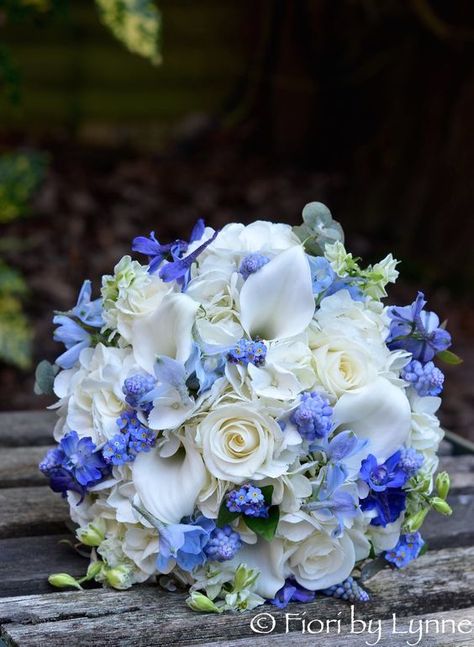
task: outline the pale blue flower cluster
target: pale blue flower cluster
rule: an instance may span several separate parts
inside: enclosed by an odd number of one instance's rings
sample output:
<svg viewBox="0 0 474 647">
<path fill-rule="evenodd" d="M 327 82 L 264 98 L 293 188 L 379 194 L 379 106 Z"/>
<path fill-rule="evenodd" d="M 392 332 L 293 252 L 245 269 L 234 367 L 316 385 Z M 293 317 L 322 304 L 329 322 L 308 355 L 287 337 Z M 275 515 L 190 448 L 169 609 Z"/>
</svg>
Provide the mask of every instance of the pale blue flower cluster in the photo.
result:
<svg viewBox="0 0 474 647">
<path fill-rule="evenodd" d="M 385 553 L 385 559 L 393 564 L 398 568 L 402 568 L 418 557 L 425 543 L 419 532 L 401 535 L 399 540 L 395 547 Z"/>
<path fill-rule="evenodd" d="M 432 361 L 423 364 L 417 360 L 412 360 L 402 371 L 402 378 L 411 384 L 420 396 L 437 396 L 443 391 L 444 375 L 440 369 L 436 367 Z"/>
<path fill-rule="evenodd" d="M 227 494 L 226 505 L 230 512 L 236 512 L 251 517 L 257 517 L 264 518 L 268 517 L 269 506 L 265 502 L 264 496 L 260 488 L 247 484 L 245 484 L 239 488 L 231 491 Z"/>
<path fill-rule="evenodd" d="M 121 433 L 115 434 L 103 447 L 102 452 L 105 461 L 114 465 L 122 465 L 129 462 L 133 462 L 138 454 L 142 452 L 148 452 L 155 445 L 156 439 L 156 433 L 151 430 L 142 423 L 139 419 L 136 411 L 125 411 L 116 421 Z"/>
<path fill-rule="evenodd" d="M 332 586 L 321 591 L 324 595 L 352 602 L 368 602 L 370 598 L 368 594 L 358 583 L 352 576 L 350 576 L 340 584 Z"/>
<path fill-rule="evenodd" d="M 333 420 L 333 410 L 328 401 L 325 397 L 316 392 L 311 392 L 302 394 L 299 404 L 291 415 L 290 419 L 296 426 L 298 431 L 303 438 L 310 441 L 328 436 L 334 425 Z"/>
</svg>

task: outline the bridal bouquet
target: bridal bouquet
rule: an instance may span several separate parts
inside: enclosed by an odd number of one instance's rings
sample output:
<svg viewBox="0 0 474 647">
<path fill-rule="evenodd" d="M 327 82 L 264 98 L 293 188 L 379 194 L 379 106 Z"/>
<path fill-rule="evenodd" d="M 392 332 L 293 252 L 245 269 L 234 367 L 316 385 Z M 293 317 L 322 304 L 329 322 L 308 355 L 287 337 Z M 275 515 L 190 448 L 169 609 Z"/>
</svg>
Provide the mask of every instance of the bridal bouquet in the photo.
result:
<svg viewBox="0 0 474 647">
<path fill-rule="evenodd" d="M 83 579 L 55 573 L 49 581 L 56 586 L 76 586 L 93 579 L 120 590 L 156 577 L 165 588 L 190 587 L 189 605 L 198 611 L 249 610 L 267 601 L 282 607 L 292 600 L 311 601 L 319 594 L 364 601 L 369 597 L 354 576 L 374 557 L 393 567 L 403 567 L 424 551 L 420 528 L 430 508 L 449 515 L 447 473 L 434 475 L 438 466 L 437 449 L 443 435 L 437 416 L 444 377 L 435 361 L 457 362 L 449 334 L 419 292 L 412 305 L 385 307 L 386 285 L 397 280 L 396 260 L 391 256 L 366 268 L 344 248 L 342 229 L 323 204 L 315 202 L 305 206 L 301 227 L 258 221 L 248 225 L 230 223 L 217 232 L 198 221 L 188 241 L 160 242 L 155 235 L 135 238 L 131 247 L 143 261 L 124 256 L 102 282 L 100 298 L 92 299 L 90 281 L 84 283 L 75 306 L 68 312 L 56 313 L 54 338 L 66 347 L 54 365 L 42 362 L 37 371 L 37 390 L 52 388 L 57 399 L 56 447 L 48 452 L 39 466 L 53 489 L 67 499 L 79 542 L 90 548 L 90 565 Z"/>
</svg>

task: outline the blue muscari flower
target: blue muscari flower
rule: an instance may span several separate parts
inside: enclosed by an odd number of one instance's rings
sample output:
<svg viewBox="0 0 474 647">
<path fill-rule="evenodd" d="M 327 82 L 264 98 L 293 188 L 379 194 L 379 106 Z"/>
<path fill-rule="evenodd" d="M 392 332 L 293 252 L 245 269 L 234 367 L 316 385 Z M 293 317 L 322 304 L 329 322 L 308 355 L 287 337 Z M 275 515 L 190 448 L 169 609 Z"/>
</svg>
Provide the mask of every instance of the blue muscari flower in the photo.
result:
<svg viewBox="0 0 474 647">
<path fill-rule="evenodd" d="M 226 525 L 222 528 L 214 528 L 211 533 L 208 543 L 204 546 L 204 551 L 208 559 L 212 561 L 216 561 L 220 562 L 232 559 L 241 547 L 241 541 L 239 533 L 235 532 L 229 525 Z"/>
<path fill-rule="evenodd" d="M 239 364 L 246 366 L 250 363 L 256 366 L 263 366 L 266 358 L 267 348 L 264 342 L 259 340 L 254 341 L 245 339 L 243 338 L 237 342 L 235 346 L 228 350 L 227 355 L 227 359 L 230 363 Z"/>
<path fill-rule="evenodd" d="M 406 473 L 408 479 L 412 477 L 419 471 L 423 464 L 424 460 L 423 455 L 412 448 L 402 448 L 400 451 L 400 459 L 398 467 Z"/>
<path fill-rule="evenodd" d="M 241 262 L 239 268 L 239 272 L 245 280 L 252 274 L 256 272 L 269 262 L 269 258 L 261 254 L 256 253 L 252 253 L 245 257 Z"/>
<path fill-rule="evenodd" d="M 435 367 L 434 363 L 430 361 L 424 364 L 417 360 L 412 360 L 402 371 L 401 375 L 403 379 L 410 383 L 421 397 L 430 396 L 437 396 L 443 391 L 444 375 L 439 368 Z"/>
<path fill-rule="evenodd" d="M 200 515 L 193 523 L 183 523 L 166 525 L 156 520 L 156 525 L 159 532 L 159 551 L 157 559 L 157 570 L 167 574 L 173 566 L 173 560 L 183 570 L 189 572 L 206 561 L 207 557 L 204 550 L 210 539 L 211 534 L 215 527 L 215 521 Z"/>
<path fill-rule="evenodd" d="M 90 346 L 92 341 L 91 331 L 92 333 L 94 328 L 101 328 L 103 324 L 102 311 L 102 299 L 97 299 L 91 302 L 91 281 L 85 280 L 78 296 L 77 303 L 71 311 L 65 314 L 58 314 L 54 316 L 53 321 L 58 327 L 54 332 L 53 336 L 54 340 L 63 343 L 67 350 L 56 359 L 56 364 L 64 369 L 71 368 L 77 361 L 82 350 Z"/>
<path fill-rule="evenodd" d="M 351 575 L 341 583 L 320 591 L 325 595 L 352 602 L 366 602 L 370 599 L 368 594 L 358 583 Z"/>
<path fill-rule="evenodd" d="M 302 393 L 300 405 L 293 411 L 290 417 L 291 422 L 296 426 L 299 433 L 303 438 L 310 441 L 328 436 L 333 427 L 333 410 L 326 398 L 316 392 Z"/>
<path fill-rule="evenodd" d="M 376 515 L 370 520 L 372 525 L 385 527 L 388 524 L 397 520 L 401 513 L 405 509 L 406 499 L 406 492 L 399 488 L 389 488 L 382 492 L 371 491 L 365 499 L 360 500 L 360 506 L 363 511 L 375 511 Z"/>
<path fill-rule="evenodd" d="M 319 295 L 330 287 L 335 280 L 337 275 L 332 268 L 330 263 L 325 257 L 321 256 L 318 257 L 308 256 L 311 273 L 314 294 Z"/>
<path fill-rule="evenodd" d="M 267 601 L 281 609 L 286 608 L 289 603 L 293 601 L 295 602 L 306 603 L 313 602 L 316 597 L 316 592 L 308 590 L 300 585 L 292 578 L 287 578 L 282 588 L 278 590 L 273 599 Z"/>
<path fill-rule="evenodd" d="M 125 395 L 125 401 L 134 409 L 140 408 L 145 410 L 145 412 L 149 412 L 150 407 L 150 403 L 144 401 L 145 396 L 156 386 L 156 377 L 149 375 L 135 374 L 125 380 L 122 389 L 123 394 Z"/>
<path fill-rule="evenodd" d="M 91 437 L 79 438 L 77 431 L 70 431 L 60 441 L 58 447 L 48 451 L 42 462 L 40 463 L 39 468 L 50 480 L 50 485 L 53 491 L 60 492 L 65 496 L 68 490 L 77 492 L 81 494 L 81 501 L 89 488 L 101 481 L 108 472 L 108 467 L 104 460 L 100 451 L 98 451 Z"/>
<path fill-rule="evenodd" d="M 401 535 L 397 545 L 392 549 L 385 552 L 385 559 L 399 568 L 403 568 L 410 562 L 418 557 L 425 543 L 419 532 Z"/>
<path fill-rule="evenodd" d="M 244 484 L 238 489 L 233 490 L 228 493 L 226 499 L 226 506 L 230 512 L 235 512 L 252 517 L 267 518 L 269 507 L 266 503 L 262 492 L 259 488 L 248 484 Z"/>
<path fill-rule="evenodd" d="M 382 492 L 389 488 L 398 488 L 404 486 L 409 477 L 400 464 L 401 457 L 401 453 L 399 450 L 384 462 L 386 463 L 378 464 L 376 457 L 370 453 L 367 458 L 362 461 L 360 471 L 360 478 L 368 484 L 371 489 L 376 492 Z"/>
<path fill-rule="evenodd" d="M 438 352 L 445 350 L 451 345 L 451 336 L 447 331 L 441 328 L 439 318 L 435 313 L 423 310 L 426 303 L 423 292 L 418 292 L 416 300 L 409 306 L 389 308 L 388 313 L 391 320 L 387 345 L 392 350 L 401 349 L 412 353 L 413 358 L 424 363 L 431 361 Z"/>
</svg>

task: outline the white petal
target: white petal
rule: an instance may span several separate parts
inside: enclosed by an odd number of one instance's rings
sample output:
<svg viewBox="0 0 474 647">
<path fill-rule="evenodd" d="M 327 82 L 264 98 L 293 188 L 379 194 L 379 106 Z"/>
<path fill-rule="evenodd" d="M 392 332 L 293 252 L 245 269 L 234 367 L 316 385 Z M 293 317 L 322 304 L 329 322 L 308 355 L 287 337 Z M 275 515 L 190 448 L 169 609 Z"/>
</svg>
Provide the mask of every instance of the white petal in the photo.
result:
<svg viewBox="0 0 474 647">
<path fill-rule="evenodd" d="M 390 383 L 387 379 L 381 377 L 359 389 L 344 393 L 334 407 L 334 417 L 335 423 L 353 431 L 360 439 L 369 439 L 369 443 L 364 452 L 364 456 L 358 456 L 357 459 L 365 458 L 369 453 L 374 455 L 380 462 L 384 461 L 400 448 L 407 440 L 410 428 L 411 416 L 410 405 L 404 391 Z M 352 457 L 348 462 L 355 463 L 356 457 Z"/>
<path fill-rule="evenodd" d="M 193 513 L 198 494 L 206 482 L 206 471 L 200 453 L 187 441 L 183 441 L 186 453 L 179 452 L 168 458 L 161 457 L 157 448 L 153 449 L 148 453 L 139 453 L 134 463 L 132 471 L 135 488 L 143 506 L 153 515 L 165 523 L 179 523 L 182 518 Z"/>
<path fill-rule="evenodd" d="M 283 544 L 281 540 L 274 538 L 270 543 L 260 538 L 255 545 L 244 544 L 234 559 L 236 568 L 239 563 L 246 564 L 247 567 L 258 570 L 260 574 L 257 580 L 255 588 L 256 593 L 266 598 L 273 598 L 278 590 L 285 584 L 284 563 L 284 555 Z"/>
<path fill-rule="evenodd" d="M 149 373 L 153 374 L 156 355 L 165 355 L 174 359 L 184 362 L 188 359 L 192 346 L 192 329 L 199 304 L 185 294 L 172 294 L 166 296 L 153 314 L 136 320 L 133 325 L 131 342 L 137 364 Z"/>
<path fill-rule="evenodd" d="M 301 246 L 295 246 L 279 254 L 258 271 L 248 277 L 241 290 L 240 297 L 241 323 L 252 338 L 258 336 L 266 340 L 292 337 L 302 332 L 309 325 L 315 310 L 315 305 L 309 263 Z"/>
</svg>

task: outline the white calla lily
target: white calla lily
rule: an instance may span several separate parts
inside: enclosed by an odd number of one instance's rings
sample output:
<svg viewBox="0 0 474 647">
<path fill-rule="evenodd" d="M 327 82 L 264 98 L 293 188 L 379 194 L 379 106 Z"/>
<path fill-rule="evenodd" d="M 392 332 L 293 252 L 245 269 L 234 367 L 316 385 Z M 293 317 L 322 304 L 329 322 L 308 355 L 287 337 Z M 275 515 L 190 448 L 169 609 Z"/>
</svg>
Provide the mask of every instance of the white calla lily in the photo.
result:
<svg viewBox="0 0 474 647">
<path fill-rule="evenodd" d="M 155 448 L 149 452 L 138 454 L 132 469 L 133 482 L 137 493 L 143 507 L 154 516 L 165 524 L 179 523 L 183 517 L 193 513 L 199 492 L 205 485 L 207 476 L 203 461 L 199 453 L 189 441 L 183 439 L 183 444 L 185 452 L 179 451 L 172 456 L 167 458 L 160 456 L 159 450 Z"/>
<path fill-rule="evenodd" d="M 309 324 L 314 314 L 315 307 L 310 268 L 302 246 L 298 245 L 285 250 L 256 272 L 248 277 L 241 290 L 240 297 L 241 323 L 248 334 L 253 338 L 258 337 L 268 340 L 289 338 L 303 332 Z"/>
<path fill-rule="evenodd" d="M 259 538 L 256 544 L 243 544 L 241 548 L 236 555 L 233 561 L 235 568 L 241 563 L 245 564 L 248 568 L 258 570 L 260 573 L 255 586 L 255 592 L 265 598 L 271 599 L 274 598 L 277 592 L 285 584 L 285 556 L 283 543 L 281 539 L 275 538 L 269 543 L 264 540 Z"/>
<path fill-rule="evenodd" d="M 358 454 L 348 459 L 345 463 L 358 469 L 361 459 L 365 458 L 369 453 L 374 455 L 379 462 L 383 462 L 401 447 L 407 439 L 409 434 L 411 417 L 410 405 L 404 391 L 384 378 L 380 377 L 357 390 L 345 392 L 334 406 L 334 418 L 335 424 L 351 430 L 361 439 L 366 439 L 370 442 L 363 451 L 364 455 Z M 358 465 L 354 464 L 359 461 Z"/>
<path fill-rule="evenodd" d="M 138 365 L 150 374 L 154 373 L 154 365 L 157 355 L 164 355 L 182 362 L 187 360 L 191 352 L 193 340 L 191 334 L 199 304 L 188 296 L 182 293 L 176 294 L 172 293 L 166 296 L 153 314 L 136 320 L 133 325 L 131 338 L 135 359 Z"/>
</svg>

